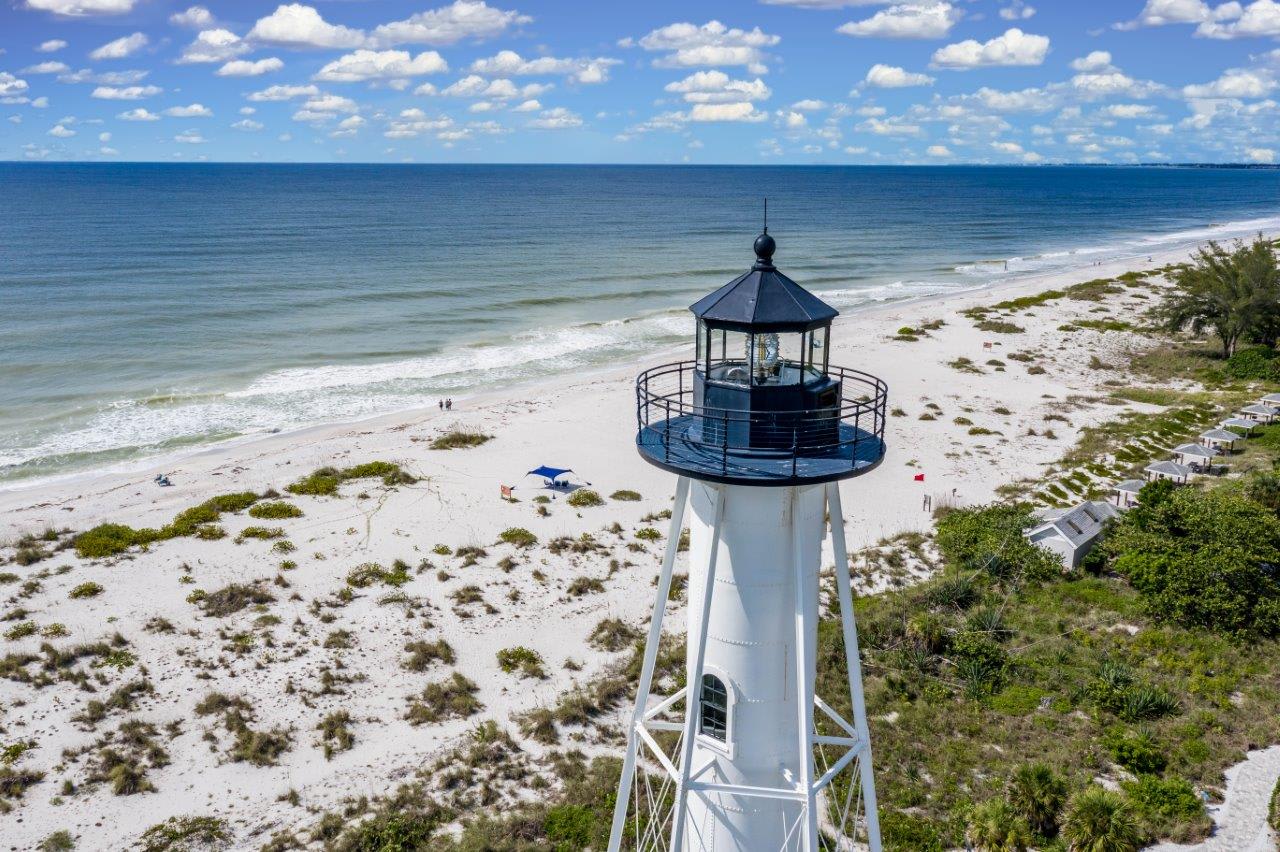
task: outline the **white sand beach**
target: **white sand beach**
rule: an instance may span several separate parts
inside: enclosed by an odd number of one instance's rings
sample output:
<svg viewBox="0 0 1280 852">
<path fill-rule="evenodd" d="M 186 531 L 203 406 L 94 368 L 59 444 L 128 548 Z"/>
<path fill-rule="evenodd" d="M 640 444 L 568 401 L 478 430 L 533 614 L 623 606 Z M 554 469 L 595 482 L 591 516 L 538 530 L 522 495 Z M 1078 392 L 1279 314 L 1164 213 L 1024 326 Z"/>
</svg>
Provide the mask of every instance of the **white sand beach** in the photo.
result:
<svg viewBox="0 0 1280 852">
<path fill-rule="evenodd" d="M 420 480 L 388 488 L 376 479 L 346 483 L 338 497 L 284 496 L 304 512 L 303 518 L 259 522 L 243 513 L 221 517 L 229 536 L 217 541 L 177 538 L 117 558 L 89 562 L 67 549 L 29 567 L 4 566 L 25 579 L 49 570 L 28 593 L 17 583 L 0 587 L 8 609 L 21 606 L 38 626 L 64 624 L 69 636 L 51 640 L 36 635 L 4 643 L 6 653 L 95 641 L 119 631 L 137 662 L 121 670 L 85 667 L 96 694 L 63 682 L 44 688 L 2 679 L 0 720 L 6 741 L 34 741 L 20 765 L 46 773 L 5 820 L 3 848 L 29 849 L 54 830 L 68 829 L 85 849 L 125 849 L 145 828 L 170 816 L 196 813 L 225 817 L 235 831 L 234 848 L 257 849 L 275 830 L 304 828 L 346 796 L 385 794 L 487 717 L 513 730 L 512 716 L 549 703 L 574 682 L 586 680 L 620 655 L 594 650 L 585 640 L 599 620 L 613 616 L 637 626 L 647 619 L 662 543 L 635 539 L 637 529 L 666 525 L 641 519 L 669 507 L 675 479 L 636 455 L 634 377 L 641 368 L 675 358 L 657 352 L 648 362 L 455 402 L 454 411 L 427 410 L 249 440 L 125 470 L 0 491 L 0 542 L 51 528 L 82 531 L 104 522 L 160 527 L 180 511 L 222 493 L 284 487 L 318 467 L 396 461 Z M 888 455 L 877 471 L 842 486 L 850 546 L 859 549 L 900 532 L 930 527 L 922 498 L 969 504 L 991 501 L 1001 484 L 1043 475 L 1073 443 L 1081 426 L 1116 417 L 1125 407 L 1102 402 L 1115 369 L 1126 353 L 1152 344 L 1137 333 L 1083 331 L 1066 338 L 1057 327 L 1089 316 L 1099 303 L 1060 299 L 1021 315 L 1025 334 L 985 334 L 958 313 L 963 308 L 1185 259 L 1182 251 L 1133 262 L 1088 267 L 940 300 L 894 304 L 841 317 L 833 328 L 831 361 L 879 375 L 891 389 L 889 405 L 905 414 L 888 418 Z M 117 797 L 103 784 L 83 786 L 89 756 L 64 756 L 107 737 L 128 715 L 179 728 L 160 737 L 171 762 L 146 773 L 156 792 Z M 401 667 L 406 641 L 441 638 L 456 650 L 456 668 L 477 683 L 484 710 L 474 718 L 415 726 L 405 719 L 406 699 L 450 672 L 447 664 L 413 672 Z M 195 704 L 212 691 L 243 696 L 253 708 L 254 728 L 291 727 L 293 744 L 272 767 L 227 760 L 228 733 L 214 716 L 197 716 Z M 543 464 L 567 468 L 601 495 L 634 489 L 643 499 L 575 510 L 558 494 L 541 517 L 534 496 L 550 494 L 524 472 Z M 357 564 L 399 560 L 423 569 L 398 591 L 421 602 L 412 615 L 403 604 L 378 603 L 392 588 L 357 588 L 350 603 L 327 606 Z M 191 592 L 258 580 L 273 597 L 268 624 L 252 606 L 224 618 L 209 617 L 187 600 Z M 132 713 L 110 712 L 93 729 L 72 717 L 144 672 L 155 693 L 140 696 Z M 315 726 L 337 708 L 350 712 L 355 745 L 326 761 Z M 500 672 L 494 653 L 519 644 L 538 650 L 547 665 L 545 681 Z M 1228 799 L 1271 789 L 1280 766 L 1271 759 L 1262 772 L 1229 775 Z M 494 438 L 476 449 L 429 450 L 431 439 L 456 428 L 480 431 Z M 297 550 L 283 557 L 270 541 L 234 539 L 249 524 L 279 525 Z M 1151 304 L 1139 289 L 1105 301 L 1108 318 L 1131 318 Z M 552 554 L 548 542 L 587 533 L 600 544 L 590 552 Z M 527 527 L 540 541 L 528 550 L 495 541 L 507 527 Z M 898 328 L 940 319 L 947 324 L 914 342 L 891 340 Z M 432 552 L 440 544 L 486 548 L 476 565 Z M 1013 351 L 1037 351 L 1043 375 L 1005 357 Z M 583 576 L 601 581 L 603 592 L 569 593 L 571 581 Z M 478 586 L 484 602 L 459 604 L 450 596 L 465 586 Z M 104 588 L 97 597 L 70 599 L 69 590 L 91 580 Z M 947 365 L 958 358 L 972 359 L 981 372 L 963 372 Z M 958 415 L 997 434 L 972 437 Z M 1262 849 L 1211 841 L 1196 850 Z M 173 624 L 173 633 L 146 629 L 158 616 Z M 935 420 L 919 420 L 928 402 L 942 409 Z M 516 503 L 499 498 L 503 484 L 515 486 Z M 345 629 L 345 648 L 325 639 Z M 278 799 L 292 788 L 301 806 Z M 152 483 L 164 471 L 174 487 Z M 64 779 L 79 791 L 62 793 Z"/>
</svg>

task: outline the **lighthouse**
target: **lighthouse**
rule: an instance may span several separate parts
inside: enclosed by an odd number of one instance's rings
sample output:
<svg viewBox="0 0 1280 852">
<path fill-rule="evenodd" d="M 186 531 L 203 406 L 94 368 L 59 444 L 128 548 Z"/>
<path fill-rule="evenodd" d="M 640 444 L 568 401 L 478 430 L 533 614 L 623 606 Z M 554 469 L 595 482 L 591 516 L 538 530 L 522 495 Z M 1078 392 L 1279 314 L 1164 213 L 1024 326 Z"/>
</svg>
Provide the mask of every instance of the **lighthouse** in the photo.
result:
<svg viewBox="0 0 1280 852">
<path fill-rule="evenodd" d="M 870 374 L 828 363 L 832 323 L 838 312 L 776 269 L 776 242 L 766 229 L 754 242 L 755 262 L 747 272 L 690 306 L 696 321 L 694 358 L 649 369 L 637 378 L 637 448 L 643 459 L 679 477 L 635 704 L 626 729 L 627 746 L 608 847 L 675 852 L 880 849 L 880 832 L 838 483 L 873 471 L 883 457 L 887 386 Z M 828 529 L 835 561 L 835 589 L 847 663 L 848 719 L 815 692 L 821 559 Z M 654 684 L 654 672 L 682 529 L 690 531 L 685 685 Z"/>
</svg>

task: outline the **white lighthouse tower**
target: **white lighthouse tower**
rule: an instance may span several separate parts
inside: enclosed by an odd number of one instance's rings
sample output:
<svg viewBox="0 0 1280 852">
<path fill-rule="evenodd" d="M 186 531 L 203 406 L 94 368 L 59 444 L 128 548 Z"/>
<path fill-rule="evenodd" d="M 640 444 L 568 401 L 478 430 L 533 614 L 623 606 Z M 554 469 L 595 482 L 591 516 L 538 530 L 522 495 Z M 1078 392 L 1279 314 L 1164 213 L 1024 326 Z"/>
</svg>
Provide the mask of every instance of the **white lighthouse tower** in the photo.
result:
<svg viewBox="0 0 1280 852">
<path fill-rule="evenodd" d="M 782 274 L 772 265 L 776 244 L 766 229 L 754 242 L 757 259 L 751 270 L 693 305 L 697 326 L 695 359 L 650 369 L 637 378 L 638 451 L 648 462 L 678 475 L 676 495 L 612 825 L 610 852 L 626 848 L 672 852 L 759 852 L 869 849 L 880 852 L 880 835 L 838 482 L 869 472 L 882 460 L 886 385 L 870 375 L 828 364 L 829 329 L 838 312 Z M 815 692 L 815 661 L 822 545 L 828 525 L 835 559 L 835 586 L 847 660 L 850 719 L 844 718 Z M 686 522 L 690 530 L 686 686 L 656 696 L 654 670 L 680 533 Z"/>
</svg>

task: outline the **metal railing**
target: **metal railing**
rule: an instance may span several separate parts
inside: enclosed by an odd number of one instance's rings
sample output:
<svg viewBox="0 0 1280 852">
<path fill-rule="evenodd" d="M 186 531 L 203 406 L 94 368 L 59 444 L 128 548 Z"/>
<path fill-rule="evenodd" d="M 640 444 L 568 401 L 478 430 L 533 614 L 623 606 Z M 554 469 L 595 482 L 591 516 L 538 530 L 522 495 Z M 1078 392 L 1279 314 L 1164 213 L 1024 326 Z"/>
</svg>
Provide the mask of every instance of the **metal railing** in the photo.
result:
<svg viewBox="0 0 1280 852">
<path fill-rule="evenodd" d="M 831 405 L 820 408 L 786 411 L 747 411 L 697 405 L 694 400 L 694 372 L 698 362 L 690 360 L 662 365 L 642 372 L 636 382 L 639 443 L 659 452 L 664 461 L 670 461 L 673 443 L 699 450 L 705 459 L 707 453 L 719 453 L 721 469 L 728 470 L 731 455 L 769 456 L 789 460 L 793 476 L 799 459 L 811 457 L 847 457 L 852 468 L 860 462 L 877 461 L 882 457 L 888 386 L 880 379 L 865 372 L 832 365 L 826 375 L 841 382 L 840 398 Z M 874 440 L 874 453 L 860 459 L 858 449 Z"/>
</svg>

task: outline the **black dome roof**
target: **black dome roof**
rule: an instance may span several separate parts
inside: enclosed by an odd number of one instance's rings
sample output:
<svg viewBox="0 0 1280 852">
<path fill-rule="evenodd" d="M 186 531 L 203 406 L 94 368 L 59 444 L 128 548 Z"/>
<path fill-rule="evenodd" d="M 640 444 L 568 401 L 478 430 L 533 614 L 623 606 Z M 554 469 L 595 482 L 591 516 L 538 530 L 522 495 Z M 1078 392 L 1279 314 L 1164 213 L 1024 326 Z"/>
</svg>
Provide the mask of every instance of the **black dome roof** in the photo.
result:
<svg viewBox="0 0 1280 852">
<path fill-rule="evenodd" d="M 766 232 L 757 237 L 754 246 L 758 259 L 751 270 L 706 296 L 691 306 L 691 312 L 710 326 L 743 331 L 774 332 L 803 331 L 829 324 L 839 312 L 777 270 L 771 262 L 777 242 Z"/>
</svg>

